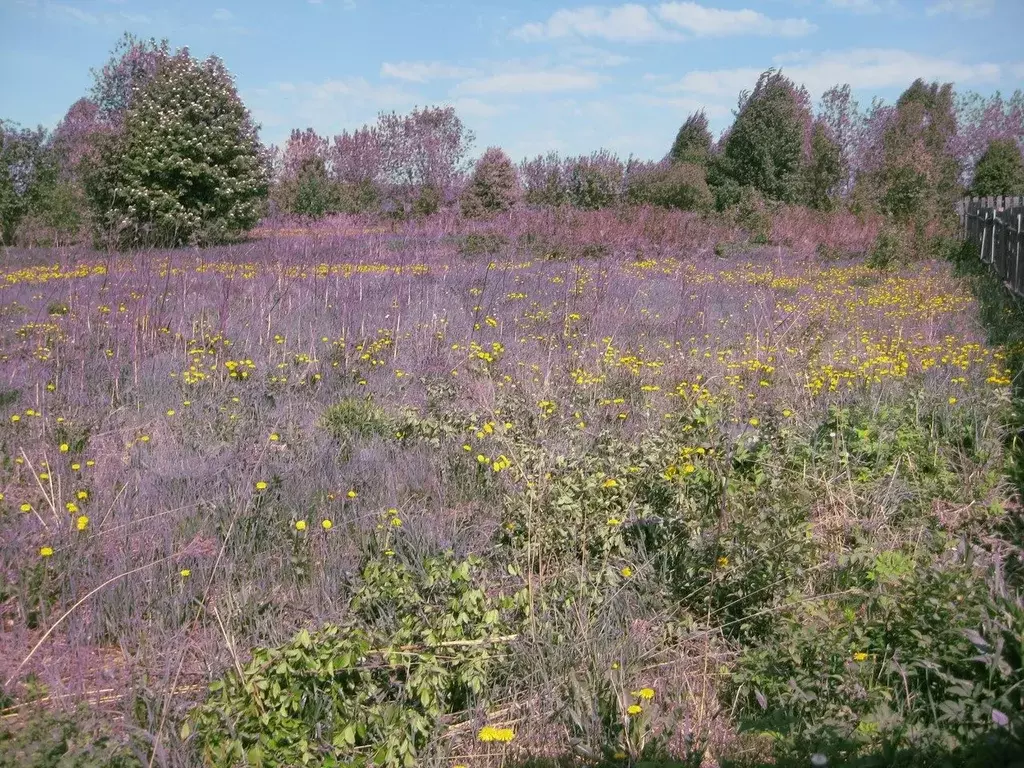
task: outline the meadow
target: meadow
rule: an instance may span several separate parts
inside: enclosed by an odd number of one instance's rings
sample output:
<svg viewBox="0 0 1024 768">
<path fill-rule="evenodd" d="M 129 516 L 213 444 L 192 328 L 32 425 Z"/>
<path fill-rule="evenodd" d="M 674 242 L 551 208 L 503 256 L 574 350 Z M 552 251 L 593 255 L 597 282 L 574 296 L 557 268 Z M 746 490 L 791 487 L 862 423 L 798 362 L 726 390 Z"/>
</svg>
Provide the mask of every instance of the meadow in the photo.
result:
<svg viewBox="0 0 1024 768">
<path fill-rule="evenodd" d="M 971 282 L 940 257 L 881 270 L 863 255 L 877 231 L 839 213 L 824 227 L 779 215 L 770 247 L 745 244 L 712 218 L 648 210 L 507 214 L 489 222 L 380 224 L 338 216 L 308 227 L 264 225 L 249 242 L 219 248 L 107 253 L 79 249 L 7 250 L 0 272 L 0 723 L 0 765 L 496 765 L 566 763 L 717 765 L 806 764 L 818 752 L 836 764 L 919 765 L 1006 746 L 1020 731 L 1019 604 L 1009 597 L 1013 555 L 1000 526 L 1016 508 L 1005 472 L 1014 407 L 1007 347 L 989 345 Z"/>
</svg>

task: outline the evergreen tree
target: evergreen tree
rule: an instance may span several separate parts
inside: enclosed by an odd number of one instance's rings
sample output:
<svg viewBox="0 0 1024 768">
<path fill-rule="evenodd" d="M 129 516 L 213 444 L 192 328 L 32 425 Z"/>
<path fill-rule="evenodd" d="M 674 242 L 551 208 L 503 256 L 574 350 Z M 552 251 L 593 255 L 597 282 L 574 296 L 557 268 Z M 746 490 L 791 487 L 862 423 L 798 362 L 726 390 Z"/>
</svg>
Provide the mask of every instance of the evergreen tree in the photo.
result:
<svg viewBox="0 0 1024 768">
<path fill-rule="evenodd" d="M 509 157 L 500 148 L 492 147 L 487 150 L 477 163 L 469 183 L 463 192 L 460 203 L 463 215 L 469 217 L 478 217 L 510 209 L 518 199 L 519 191 L 516 169 Z"/>
<path fill-rule="evenodd" d="M 701 165 L 706 163 L 711 151 L 712 137 L 708 127 L 708 122 L 705 112 L 701 110 L 690 115 L 680 128 L 670 151 L 669 157 L 672 163 L 685 163 Z"/>
</svg>

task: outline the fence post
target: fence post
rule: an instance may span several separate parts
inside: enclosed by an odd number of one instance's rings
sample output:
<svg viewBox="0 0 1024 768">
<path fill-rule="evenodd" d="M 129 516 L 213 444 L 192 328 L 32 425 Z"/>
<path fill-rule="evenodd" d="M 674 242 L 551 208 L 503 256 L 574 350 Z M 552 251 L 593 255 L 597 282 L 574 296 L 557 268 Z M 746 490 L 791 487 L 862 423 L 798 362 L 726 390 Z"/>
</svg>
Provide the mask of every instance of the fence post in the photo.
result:
<svg viewBox="0 0 1024 768">
<path fill-rule="evenodd" d="M 1024 216 L 1020 212 L 1017 216 L 1017 230 L 1015 239 L 1016 249 L 1015 263 L 1014 284 L 1014 292 L 1020 294 L 1022 292 L 1020 263 L 1021 259 L 1022 222 Z"/>
</svg>

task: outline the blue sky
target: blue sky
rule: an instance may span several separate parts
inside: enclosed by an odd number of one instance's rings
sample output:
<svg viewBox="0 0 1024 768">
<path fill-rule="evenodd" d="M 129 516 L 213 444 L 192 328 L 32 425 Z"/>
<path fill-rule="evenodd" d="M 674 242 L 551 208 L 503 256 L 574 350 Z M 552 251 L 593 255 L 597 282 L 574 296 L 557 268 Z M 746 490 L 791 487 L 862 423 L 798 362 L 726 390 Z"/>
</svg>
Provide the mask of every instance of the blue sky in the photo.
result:
<svg viewBox="0 0 1024 768">
<path fill-rule="evenodd" d="M 960 89 L 1009 92 L 1024 85 L 1023 0 L 711 0 L 695 2 L 584 4 L 530 0 L 211 0 L 0 0 L 0 118 L 52 127 L 91 84 L 90 67 L 101 67 L 122 31 L 170 40 L 172 47 L 188 46 L 195 55 L 219 54 L 236 77 L 240 93 L 262 127 L 264 142 L 282 142 L 292 128 L 312 127 L 327 136 L 371 122 L 380 110 L 406 111 L 417 105 L 451 103 L 477 136 L 475 154 L 499 144 L 515 158 L 551 150 L 582 154 L 604 146 L 622 155 L 656 158 L 665 154 L 681 121 L 694 109 L 705 107 L 716 133 L 727 126 L 740 89 L 751 87 L 759 71 L 774 65 L 807 86 L 815 100 L 831 84 L 849 82 L 863 105 L 877 95 L 892 102 L 915 76 L 955 82 Z"/>
</svg>

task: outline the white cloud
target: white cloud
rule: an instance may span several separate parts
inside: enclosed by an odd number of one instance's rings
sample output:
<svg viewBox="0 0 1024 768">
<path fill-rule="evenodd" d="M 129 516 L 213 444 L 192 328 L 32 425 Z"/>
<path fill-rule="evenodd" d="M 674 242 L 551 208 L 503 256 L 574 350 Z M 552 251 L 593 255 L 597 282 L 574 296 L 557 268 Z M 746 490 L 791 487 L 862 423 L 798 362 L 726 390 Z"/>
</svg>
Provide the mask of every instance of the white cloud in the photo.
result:
<svg viewBox="0 0 1024 768">
<path fill-rule="evenodd" d="M 731 113 L 730 108 L 723 104 L 711 102 L 699 98 L 683 96 L 668 96 L 649 94 L 639 94 L 635 98 L 638 103 L 650 106 L 667 107 L 688 114 L 703 110 L 709 119 L 727 118 Z"/>
<path fill-rule="evenodd" d="M 467 79 L 456 86 L 455 92 L 461 94 L 482 94 L 501 93 L 508 94 L 543 93 L 582 90 L 589 90 L 595 88 L 600 84 L 601 79 L 597 74 L 585 72 L 528 71 L 503 73 Z"/>
<path fill-rule="evenodd" d="M 836 83 L 848 83 L 855 89 L 905 88 L 916 76 L 927 80 L 950 81 L 957 83 L 998 81 L 1002 72 L 1000 65 L 991 63 L 970 64 L 951 59 L 935 57 L 896 49 L 854 49 L 846 51 L 835 51 L 818 54 L 784 70 L 784 74 L 795 82 L 806 86 L 813 96 L 819 95 Z M 734 99 L 740 90 L 752 88 L 760 73 L 758 68 L 736 68 L 719 70 L 691 71 L 668 89 L 674 91 L 724 99 Z"/>
<path fill-rule="evenodd" d="M 220 21 L 227 21 L 232 20 L 234 16 L 232 12 L 226 9 L 222 8 L 217 8 L 213 14 L 213 19 Z"/>
<path fill-rule="evenodd" d="M 977 18 L 990 15 L 995 8 L 995 0 L 943 0 L 930 6 L 926 11 L 929 16 L 948 13 L 954 13 L 966 18 Z"/>
<path fill-rule="evenodd" d="M 615 42 L 679 41 L 691 37 L 747 35 L 795 37 L 815 32 L 816 26 L 804 18 L 773 19 L 757 11 L 747 9 L 729 10 L 703 6 L 693 1 L 664 2 L 652 7 L 632 3 L 611 7 L 588 6 L 557 10 L 544 22 L 528 23 L 514 30 L 512 35 L 527 41 L 560 39 L 572 37 L 602 39 Z"/>
<path fill-rule="evenodd" d="M 563 48 L 558 52 L 562 59 L 570 62 L 575 66 L 583 68 L 607 68 L 620 66 L 631 61 L 630 57 L 605 50 L 601 48 L 585 45 L 577 45 Z"/>
<path fill-rule="evenodd" d="M 380 72 L 381 76 L 412 82 L 425 83 L 432 80 L 462 78 L 473 74 L 473 70 L 440 62 L 383 62 Z"/>
<path fill-rule="evenodd" d="M 841 9 L 866 14 L 879 13 L 886 7 L 890 8 L 894 6 L 894 2 L 888 2 L 884 3 L 877 0 L 828 0 L 829 5 Z"/>
<path fill-rule="evenodd" d="M 460 116 L 471 118 L 486 119 L 492 118 L 509 111 L 510 108 L 506 106 L 499 106 L 485 102 L 479 99 L 471 97 L 463 97 L 454 99 L 450 102 Z"/>
<path fill-rule="evenodd" d="M 605 8 L 593 6 L 557 10 L 544 22 L 526 24 L 513 31 L 514 36 L 527 41 L 558 39 L 569 37 L 596 38 L 619 42 L 639 42 L 680 39 L 678 35 L 660 25 L 645 6 L 634 4 L 626 4 L 617 7 Z"/>
<path fill-rule="evenodd" d="M 657 17 L 697 37 L 713 37 L 747 35 L 793 37 L 806 35 L 816 30 L 816 26 L 804 18 L 772 19 L 759 12 L 747 9 L 731 10 L 705 7 L 694 2 L 667 2 L 656 7 Z"/>
</svg>

